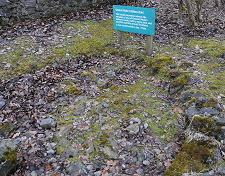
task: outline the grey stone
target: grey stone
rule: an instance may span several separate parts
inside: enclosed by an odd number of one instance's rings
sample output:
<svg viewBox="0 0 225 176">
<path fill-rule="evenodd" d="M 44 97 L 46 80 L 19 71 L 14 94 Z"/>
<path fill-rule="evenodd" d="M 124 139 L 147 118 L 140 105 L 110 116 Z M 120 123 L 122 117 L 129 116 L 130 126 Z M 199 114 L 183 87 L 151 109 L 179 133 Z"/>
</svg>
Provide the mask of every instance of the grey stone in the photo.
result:
<svg viewBox="0 0 225 176">
<path fill-rule="evenodd" d="M 161 150 L 160 150 L 156 148 L 157 149 L 153 149 L 153 150 L 157 155 L 161 153 Z"/>
<path fill-rule="evenodd" d="M 125 130 L 126 130 L 131 134 L 137 134 L 139 131 L 139 127 L 138 123 L 134 123 L 136 124 L 132 124 L 128 126 Z"/>
<path fill-rule="evenodd" d="M 41 120 L 40 125 L 42 128 L 51 129 L 49 128 L 55 127 L 56 123 L 52 118 L 49 118 Z"/>
<path fill-rule="evenodd" d="M 6 6 L 10 3 L 9 0 L 0 0 L 0 8 L 1 6 L 4 7 Z"/>
<path fill-rule="evenodd" d="M 97 85 L 98 87 L 106 89 L 107 88 L 110 86 L 110 83 L 108 79 L 100 79 L 97 81 Z"/>
<path fill-rule="evenodd" d="M 56 152 L 52 149 L 51 149 L 46 152 L 49 154 L 54 154 Z"/>
<path fill-rule="evenodd" d="M 117 151 L 118 147 L 118 145 L 115 139 L 111 137 L 109 137 L 108 140 L 111 146 L 114 151 Z"/>
<path fill-rule="evenodd" d="M 145 158 L 145 155 L 143 150 L 141 150 L 137 152 L 137 157 L 140 162 L 143 162 Z"/>
<path fill-rule="evenodd" d="M 212 170 L 213 171 L 210 171 L 206 173 L 201 174 L 200 176 L 214 176 L 215 174 L 216 173 Z"/>
<path fill-rule="evenodd" d="M 84 168 L 84 167 L 83 163 L 79 161 L 74 161 L 76 162 L 71 163 L 66 169 L 67 172 L 72 175 L 79 175 L 79 171 Z"/>
<path fill-rule="evenodd" d="M 95 174 L 93 175 L 97 176 L 101 176 L 102 175 L 102 171 L 98 171 L 93 173 Z"/>
<path fill-rule="evenodd" d="M 199 97 L 204 97 L 205 95 L 197 91 L 198 92 L 195 92 L 192 96 L 196 98 Z"/>
<path fill-rule="evenodd" d="M 218 112 L 215 108 L 209 107 L 204 107 L 200 109 L 199 112 L 201 114 L 205 114 L 206 113 L 210 115 L 218 115 L 219 114 L 219 110 Z"/>
<path fill-rule="evenodd" d="M 39 99 L 38 105 L 44 105 L 45 103 L 46 102 L 42 99 Z"/>
<path fill-rule="evenodd" d="M 149 125 L 146 123 L 144 123 L 144 128 L 147 129 Z"/>
<path fill-rule="evenodd" d="M 68 141 L 66 139 L 62 139 L 59 143 L 60 146 L 64 147 L 68 145 Z"/>
<path fill-rule="evenodd" d="M 138 173 L 136 174 L 143 175 L 144 175 L 144 170 L 140 168 L 139 169 L 138 168 L 136 172 Z"/>
<path fill-rule="evenodd" d="M 35 75 L 39 77 L 44 75 L 44 72 L 38 71 L 37 72 L 36 70 Z"/>
<path fill-rule="evenodd" d="M 74 110 L 73 115 L 78 116 L 79 115 L 83 115 L 81 114 L 85 113 L 86 105 L 86 103 L 82 102 L 84 103 L 80 103 L 80 104 L 76 106 L 75 111 Z"/>
<path fill-rule="evenodd" d="M 225 175 L 225 166 L 219 166 L 216 172 L 219 174 L 224 175 Z"/>
<path fill-rule="evenodd" d="M 64 156 L 66 158 L 73 157 L 77 157 L 78 155 L 78 151 L 73 147 L 67 147 L 69 148 L 64 148 L 63 153 L 62 151 L 62 156 Z"/>
<path fill-rule="evenodd" d="M 60 129 L 56 134 L 57 139 L 61 138 L 65 138 L 69 133 L 72 127 L 72 125 L 67 125 L 60 127 Z"/>
<path fill-rule="evenodd" d="M 203 107 L 203 103 L 211 101 L 209 100 L 211 99 L 204 97 L 200 97 L 196 100 L 195 105 L 195 107 L 198 108 L 202 108 Z"/>
<path fill-rule="evenodd" d="M 225 134 L 225 126 L 222 126 L 221 129 Z"/>
<path fill-rule="evenodd" d="M 102 151 L 103 153 L 107 155 L 110 159 L 118 159 L 118 154 L 112 150 L 108 147 L 107 146 L 103 148 Z"/>
<path fill-rule="evenodd" d="M 148 166 L 150 165 L 150 162 L 148 160 L 144 160 L 143 163 L 143 165 Z"/>
<path fill-rule="evenodd" d="M 27 0 L 25 1 L 24 2 L 24 6 L 27 7 L 35 7 L 36 5 L 36 0 Z"/>
<path fill-rule="evenodd" d="M 88 165 L 87 168 L 87 170 L 93 170 L 93 165 Z"/>
<path fill-rule="evenodd" d="M 37 172 L 36 171 L 32 171 L 31 174 L 31 176 L 38 176 Z"/>
<path fill-rule="evenodd" d="M 196 108 L 202 109 L 200 108 L 206 107 L 204 106 L 205 102 L 206 104 L 208 103 L 212 109 L 213 108 L 214 108 L 219 111 L 223 111 L 223 107 L 222 106 L 217 100 L 213 98 L 203 97 L 199 97 L 195 103 Z"/>
<path fill-rule="evenodd" d="M 191 93 L 187 92 L 186 92 L 182 94 L 179 98 L 182 103 L 185 103 L 191 99 L 192 95 Z"/>
<path fill-rule="evenodd" d="M 86 151 L 89 155 L 91 153 L 94 152 L 95 148 L 94 150 L 94 146 L 92 142 L 93 141 L 89 141 L 87 142 L 89 147 Z"/>
<path fill-rule="evenodd" d="M 7 175 L 11 172 L 10 171 L 14 169 L 14 166 L 11 164 L 10 163 L 7 159 L 6 161 L 5 161 L 1 163 L 0 164 L 0 170 L 1 176 L 9 176 Z"/>
<path fill-rule="evenodd" d="M 0 110 L 3 106 L 4 108 L 5 102 L 4 100 L 0 100 Z"/>
<path fill-rule="evenodd" d="M 175 94 L 176 93 L 184 87 L 184 85 L 177 86 L 173 86 L 171 84 L 168 91 L 170 95 Z"/>
<path fill-rule="evenodd" d="M 105 174 L 103 175 L 105 176 L 112 176 L 112 174 L 107 173 Z"/>
<path fill-rule="evenodd" d="M 37 4 L 44 4 L 46 1 L 47 0 L 37 0 Z"/>
<path fill-rule="evenodd" d="M 108 71 L 107 74 L 108 77 L 111 78 L 115 77 L 116 75 L 114 71 Z"/>
<path fill-rule="evenodd" d="M 189 107 L 186 111 L 186 115 L 189 119 L 189 120 L 195 115 L 200 115 L 200 112 L 193 106 Z"/>
<path fill-rule="evenodd" d="M 214 120 L 215 120 L 218 125 L 225 126 L 225 118 L 220 118 L 216 116 L 212 116 L 214 117 L 210 117 Z"/>
</svg>

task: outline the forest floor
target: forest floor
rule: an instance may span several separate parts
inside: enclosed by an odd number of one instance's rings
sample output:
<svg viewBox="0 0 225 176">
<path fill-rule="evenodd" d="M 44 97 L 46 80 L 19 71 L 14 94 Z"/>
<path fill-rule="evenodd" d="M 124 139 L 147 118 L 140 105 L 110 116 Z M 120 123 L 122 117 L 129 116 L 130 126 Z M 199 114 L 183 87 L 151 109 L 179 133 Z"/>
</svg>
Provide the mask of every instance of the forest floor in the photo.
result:
<svg viewBox="0 0 225 176">
<path fill-rule="evenodd" d="M 18 165 L 13 175 L 30 176 L 43 175 L 103 175 L 139 175 L 160 176 L 164 173 L 180 150 L 185 138 L 185 130 L 187 126 L 187 114 L 185 110 L 189 105 L 181 102 L 181 95 L 185 92 L 199 92 L 216 98 L 223 106 L 223 111 L 216 115 L 225 118 L 224 110 L 225 96 L 225 26 L 224 10 L 214 6 L 213 2 L 205 3 L 203 10 L 203 22 L 194 28 L 189 26 L 186 14 L 180 15 L 176 3 L 172 0 L 162 0 L 144 3 L 144 7 L 156 8 L 156 35 L 154 39 L 154 51 L 152 56 L 145 56 L 145 44 L 146 36 L 137 34 L 125 33 L 123 46 L 117 45 L 117 33 L 113 29 L 112 6 L 103 7 L 97 10 L 92 10 L 66 16 L 20 23 L 0 28 L 0 139 L 13 139 L 18 147 Z M 183 75 L 191 78 L 186 82 L 177 82 Z M 160 67 L 156 66 L 160 60 Z M 223 147 L 225 142 L 220 141 Z"/>
</svg>

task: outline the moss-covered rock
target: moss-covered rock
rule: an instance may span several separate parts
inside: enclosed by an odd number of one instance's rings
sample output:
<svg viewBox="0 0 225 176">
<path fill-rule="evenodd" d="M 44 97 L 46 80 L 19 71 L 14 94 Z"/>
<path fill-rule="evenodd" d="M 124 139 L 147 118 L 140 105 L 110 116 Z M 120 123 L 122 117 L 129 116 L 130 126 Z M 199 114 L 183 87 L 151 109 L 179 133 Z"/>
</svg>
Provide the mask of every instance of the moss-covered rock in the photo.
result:
<svg viewBox="0 0 225 176">
<path fill-rule="evenodd" d="M 181 150 L 177 155 L 175 159 L 168 169 L 165 172 L 164 176 L 182 176 L 182 174 L 187 173 L 193 173 L 193 172 L 197 173 L 201 173 L 209 171 L 215 164 L 218 160 L 219 159 L 217 150 L 218 150 L 217 146 L 213 141 L 209 140 L 198 140 L 194 139 L 190 141 L 187 140 L 183 145 Z"/>
<path fill-rule="evenodd" d="M 73 86 L 69 86 L 65 88 L 65 91 L 67 95 L 79 95 L 83 92 L 82 91 Z"/>
<path fill-rule="evenodd" d="M 189 62 L 183 62 L 179 64 L 179 68 L 186 70 L 187 69 L 193 67 L 193 64 Z"/>
<path fill-rule="evenodd" d="M 17 147 L 14 141 L 9 139 L 5 139 L 0 142 L 0 172 L 1 176 L 6 176 L 13 170 L 14 170 L 17 165 Z"/>
<path fill-rule="evenodd" d="M 215 119 L 205 117 L 201 116 L 194 116 L 191 124 L 193 129 L 199 132 L 201 132 L 205 134 L 206 135 L 213 136 L 218 139 L 223 139 L 225 137 L 225 133 L 224 133 L 223 129 L 222 129 L 225 124 L 225 123 L 219 123 L 222 122 Z"/>
<path fill-rule="evenodd" d="M 173 94 L 177 92 L 182 89 L 185 85 L 187 85 L 191 78 L 189 76 L 185 75 L 184 76 L 182 75 L 178 77 L 178 78 L 171 82 L 171 83 L 168 90 L 169 94 Z"/>
<path fill-rule="evenodd" d="M 174 64 L 174 61 L 171 56 L 159 56 L 153 59 L 149 59 L 146 64 L 146 65 L 152 69 L 153 73 L 165 72 L 166 68 L 170 65 Z"/>
<path fill-rule="evenodd" d="M 188 77 L 187 76 L 183 76 L 181 77 L 180 77 L 177 79 L 173 81 L 171 85 L 174 87 L 182 86 L 186 85 L 188 81 Z"/>
<path fill-rule="evenodd" d="M 5 136 L 3 137 L 7 137 L 12 129 L 14 128 L 14 125 L 12 123 L 8 122 L 7 123 L 0 125 L 0 135 Z"/>
<path fill-rule="evenodd" d="M 211 107 L 216 109 L 220 111 L 223 111 L 222 104 L 221 106 L 215 98 L 207 97 L 200 97 L 196 100 L 195 105 L 195 107 L 199 109 L 206 107 Z"/>
<path fill-rule="evenodd" d="M 169 77 L 172 78 L 176 78 L 181 75 L 191 75 L 191 73 L 187 71 L 173 70 L 172 69 L 169 73 Z"/>
<path fill-rule="evenodd" d="M 181 95 L 179 98 L 182 103 L 185 103 L 192 99 L 194 101 L 198 100 L 197 99 L 197 98 L 202 97 L 208 96 L 205 94 L 200 90 L 191 90 L 186 92 L 185 92 L 182 94 Z"/>
</svg>

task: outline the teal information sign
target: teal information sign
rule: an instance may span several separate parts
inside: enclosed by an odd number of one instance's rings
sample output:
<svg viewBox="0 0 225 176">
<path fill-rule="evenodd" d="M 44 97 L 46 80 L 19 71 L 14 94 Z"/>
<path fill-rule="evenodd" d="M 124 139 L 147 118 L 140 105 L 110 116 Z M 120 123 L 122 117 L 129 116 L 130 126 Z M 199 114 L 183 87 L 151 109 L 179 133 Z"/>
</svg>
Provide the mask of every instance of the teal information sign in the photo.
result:
<svg viewBox="0 0 225 176">
<path fill-rule="evenodd" d="M 113 13 L 114 29 L 116 30 L 129 32 L 155 36 L 155 9 L 153 8 L 146 8 L 138 7 L 126 6 L 114 5 L 113 8 Z"/>
</svg>

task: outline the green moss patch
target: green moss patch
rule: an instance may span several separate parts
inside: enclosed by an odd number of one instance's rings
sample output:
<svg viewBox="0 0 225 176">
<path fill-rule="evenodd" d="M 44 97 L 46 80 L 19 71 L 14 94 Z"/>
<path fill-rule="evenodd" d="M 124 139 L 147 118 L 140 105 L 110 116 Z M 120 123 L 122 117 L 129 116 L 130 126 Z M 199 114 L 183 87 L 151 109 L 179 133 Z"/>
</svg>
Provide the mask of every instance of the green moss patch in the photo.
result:
<svg viewBox="0 0 225 176">
<path fill-rule="evenodd" d="M 40 43 L 34 43 L 32 37 L 25 37 L 16 39 L 17 44 L 9 45 L 4 48 L 0 48 L 5 50 L 6 52 L 0 55 L 0 75 L 3 77 L 12 77 L 16 76 L 20 73 L 25 73 L 32 72 L 55 62 L 55 61 L 59 62 L 59 63 L 72 58 L 75 59 L 80 56 L 84 55 L 88 57 L 97 56 L 109 57 L 110 55 L 123 56 L 127 58 L 145 59 L 145 55 L 144 52 L 140 52 L 137 47 L 140 47 L 140 43 L 134 42 L 130 36 L 126 35 L 126 40 L 129 45 L 125 45 L 121 47 L 116 47 L 117 39 L 116 34 L 113 29 L 113 20 L 107 19 L 108 20 L 92 21 L 92 20 L 84 22 L 77 21 L 71 22 L 66 23 L 62 28 L 63 34 L 59 34 L 56 39 L 48 41 L 48 47 L 44 46 Z M 40 52 L 36 50 L 40 48 Z M 6 50 L 5 48 L 10 48 Z"/>
<path fill-rule="evenodd" d="M 164 175 L 167 176 L 182 176 L 183 173 L 190 173 L 195 172 L 197 173 L 206 172 L 210 169 L 208 162 L 209 160 L 213 160 L 214 154 L 215 151 L 216 153 L 216 146 L 210 144 L 211 141 L 199 141 L 193 140 L 190 142 L 185 142 L 182 147 L 182 149 L 177 155 L 175 159 L 168 169 L 166 170 Z"/>
<path fill-rule="evenodd" d="M 108 57 L 111 55 L 117 55 L 134 58 L 135 57 L 144 57 L 143 53 L 138 52 L 136 43 L 133 47 L 131 43 L 128 47 L 123 47 L 117 48 L 115 45 L 117 41 L 116 40 L 116 36 L 114 36 L 113 25 L 113 20 L 109 20 L 93 21 L 89 20 L 91 21 L 81 22 L 71 22 L 65 25 L 64 27 L 65 31 L 66 29 L 71 28 L 75 30 L 80 30 L 80 32 L 78 36 L 74 36 L 66 42 L 70 44 L 68 44 L 62 47 L 57 48 L 54 52 L 54 54 L 58 57 L 63 58 L 67 54 L 68 54 L 73 57 L 77 57 L 78 55 L 95 56 L 104 56 Z M 126 39 L 129 40 L 129 38 Z"/>
<path fill-rule="evenodd" d="M 165 138 L 168 137 L 172 139 L 174 134 L 178 128 L 175 124 L 176 115 L 170 113 L 170 107 L 164 107 L 163 102 L 156 98 L 152 97 L 152 93 L 156 91 L 154 87 L 150 84 L 144 84 L 144 81 L 140 81 L 133 85 L 128 85 L 120 88 L 115 91 L 114 90 L 110 91 L 106 94 L 98 98 L 99 101 L 109 101 L 113 103 L 109 107 L 122 113 L 116 118 L 109 120 L 110 126 L 118 126 L 118 119 L 125 121 L 132 118 L 138 118 L 144 121 L 149 124 L 149 130 L 157 135 L 161 136 Z M 126 89 L 128 91 L 122 91 Z M 160 106 L 163 109 L 159 109 Z"/>
<path fill-rule="evenodd" d="M 182 86 L 186 85 L 188 81 L 187 76 L 182 76 L 180 77 L 179 77 L 170 84 L 174 87 L 181 86 Z"/>
<path fill-rule="evenodd" d="M 2 159 L 3 162 L 7 160 L 11 163 L 9 164 L 13 164 L 11 165 L 15 166 L 17 165 L 17 152 L 15 148 L 14 150 L 8 149 L 9 150 L 5 152 Z"/>
<path fill-rule="evenodd" d="M 14 127 L 14 125 L 12 123 L 8 122 L 7 123 L 0 125 L 0 135 L 7 136 L 8 136 L 10 132 Z"/>
<path fill-rule="evenodd" d="M 211 60 L 211 61 L 207 63 L 203 63 L 198 66 L 198 67 L 204 74 L 202 77 L 202 78 L 205 82 L 205 84 L 204 85 L 206 90 L 215 96 L 217 96 L 221 94 L 225 95 L 225 83 L 224 85 L 225 79 L 225 71 L 224 67 L 225 61 L 221 59 L 214 59 L 216 60 Z"/>
<path fill-rule="evenodd" d="M 64 88 L 65 93 L 68 95 L 78 95 L 82 94 L 82 91 L 73 86 L 68 86 Z"/>
<path fill-rule="evenodd" d="M 192 122 L 192 127 L 199 132 L 201 132 L 205 134 L 206 135 L 218 137 L 219 136 L 223 136 L 223 131 L 221 129 L 221 125 L 217 123 L 216 122 L 215 120 L 208 118 L 200 116 L 194 116 L 194 118 Z"/>
<path fill-rule="evenodd" d="M 191 75 L 191 73 L 187 71 L 173 70 L 172 69 L 169 73 L 169 77 L 172 78 L 176 78 L 181 75 Z"/>
<path fill-rule="evenodd" d="M 172 58 L 173 57 L 167 56 L 159 56 L 153 59 L 149 59 L 146 64 L 148 67 L 152 68 L 153 72 L 160 72 L 165 71 L 164 69 L 168 66 L 172 64 L 174 64 L 174 62 Z"/>
<path fill-rule="evenodd" d="M 198 39 L 200 40 L 192 40 L 188 43 L 189 47 L 196 48 L 194 47 L 198 46 L 203 50 L 203 54 L 207 54 L 211 57 L 220 56 L 224 51 L 225 53 L 225 44 L 224 40 L 223 42 L 211 39 L 212 40 L 204 40 Z"/>
</svg>

